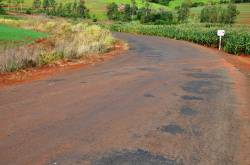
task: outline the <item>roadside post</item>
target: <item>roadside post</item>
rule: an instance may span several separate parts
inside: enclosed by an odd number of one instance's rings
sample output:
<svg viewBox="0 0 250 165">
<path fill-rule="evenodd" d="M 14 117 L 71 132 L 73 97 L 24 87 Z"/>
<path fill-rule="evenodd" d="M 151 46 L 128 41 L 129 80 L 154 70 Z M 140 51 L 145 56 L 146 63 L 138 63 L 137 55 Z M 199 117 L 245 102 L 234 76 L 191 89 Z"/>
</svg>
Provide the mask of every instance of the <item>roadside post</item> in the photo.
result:
<svg viewBox="0 0 250 165">
<path fill-rule="evenodd" d="M 219 36 L 219 50 L 221 50 L 222 36 L 226 35 L 225 34 L 225 30 L 218 30 L 217 32 L 217 36 Z"/>
</svg>

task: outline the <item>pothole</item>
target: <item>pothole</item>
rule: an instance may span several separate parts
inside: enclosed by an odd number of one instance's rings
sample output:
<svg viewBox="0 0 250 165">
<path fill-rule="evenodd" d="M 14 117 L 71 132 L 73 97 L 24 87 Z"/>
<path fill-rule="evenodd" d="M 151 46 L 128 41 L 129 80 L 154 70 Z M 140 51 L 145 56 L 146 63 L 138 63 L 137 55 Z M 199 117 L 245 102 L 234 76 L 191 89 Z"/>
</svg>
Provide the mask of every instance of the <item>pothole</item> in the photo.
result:
<svg viewBox="0 0 250 165">
<path fill-rule="evenodd" d="M 220 78 L 221 76 L 215 74 L 209 73 L 201 73 L 197 72 L 199 73 L 191 73 L 187 75 L 195 78 Z"/>
<path fill-rule="evenodd" d="M 135 151 L 128 151 L 114 152 L 106 156 L 102 157 L 99 159 L 92 161 L 91 165 L 179 165 L 177 162 L 177 161 L 169 159 L 161 155 L 155 155 L 147 151 L 140 149 L 139 149 Z"/>
<path fill-rule="evenodd" d="M 182 107 L 180 112 L 182 113 L 180 114 L 191 116 L 197 115 L 195 114 L 199 113 L 195 110 L 191 108 L 187 107 Z"/>
<path fill-rule="evenodd" d="M 181 97 L 183 100 L 203 100 L 203 98 L 201 97 L 193 96 L 185 95 Z"/>
<path fill-rule="evenodd" d="M 173 135 L 180 134 L 184 133 L 185 130 L 178 125 L 174 124 L 168 124 L 170 125 L 163 126 L 161 129 L 161 131 L 170 133 L 171 134 L 175 134 Z"/>
<path fill-rule="evenodd" d="M 152 94 L 150 93 L 146 93 L 145 92 L 144 97 L 152 98 L 156 97 Z"/>
<path fill-rule="evenodd" d="M 218 86 L 217 88 L 213 85 L 211 81 L 192 81 L 187 83 L 186 84 L 186 85 L 182 87 L 183 89 L 184 90 L 188 92 L 200 94 L 208 94 L 216 92 L 220 91 L 219 90 Z"/>
</svg>

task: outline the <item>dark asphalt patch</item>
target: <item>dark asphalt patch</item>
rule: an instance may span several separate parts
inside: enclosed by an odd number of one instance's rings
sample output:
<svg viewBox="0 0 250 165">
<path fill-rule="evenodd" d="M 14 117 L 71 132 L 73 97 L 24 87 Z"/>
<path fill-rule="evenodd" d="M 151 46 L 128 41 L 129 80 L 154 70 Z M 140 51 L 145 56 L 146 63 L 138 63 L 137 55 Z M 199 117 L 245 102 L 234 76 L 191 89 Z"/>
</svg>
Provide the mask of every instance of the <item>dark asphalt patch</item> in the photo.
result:
<svg viewBox="0 0 250 165">
<path fill-rule="evenodd" d="M 64 81 L 66 79 L 50 79 L 48 80 L 44 80 L 48 83 L 54 83 Z"/>
<path fill-rule="evenodd" d="M 174 160 L 172 160 L 160 155 L 155 155 L 149 152 L 144 150 L 139 149 L 135 151 L 129 151 L 115 152 L 101 158 L 97 160 L 92 161 L 91 165 L 180 165 Z"/>
<path fill-rule="evenodd" d="M 186 75 L 196 78 L 220 78 L 221 76 L 215 74 L 209 73 L 201 73 L 197 72 L 199 73 L 191 73 Z"/>
<path fill-rule="evenodd" d="M 145 92 L 144 97 L 152 98 L 156 97 L 152 94 L 150 93 L 146 93 Z"/>
<path fill-rule="evenodd" d="M 141 68 L 137 68 L 137 69 L 142 71 L 155 72 L 160 70 L 158 68 L 148 67 L 142 67 Z"/>
<path fill-rule="evenodd" d="M 200 68 L 185 68 L 181 70 L 184 70 L 182 71 L 195 72 L 202 72 L 202 69 Z"/>
<path fill-rule="evenodd" d="M 171 134 L 177 135 L 175 134 L 180 134 L 184 133 L 185 130 L 178 125 L 174 124 L 169 124 L 171 125 L 163 126 L 161 129 L 161 131 L 170 133 Z"/>
<path fill-rule="evenodd" d="M 201 97 L 193 96 L 185 95 L 181 97 L 182 99 L 187 100 L 203 100 L 203 98 Z"/>
<path fill-rule="evenodd" d="M 198 112 L 195 110 L 189 107 L 182 107 L 180 113 L 181 111 L 181 114 L 189 116 L 192 116 L 197 115 Z"/>
<path fill-rule="evenodd" d="M 220 90 L 217 90 L 215 86 L 213 86 L 212 82 L 208 81 L 191 81 L 187 83 L 186 82 L 185 86 L 181 87 L 184 88 L 182 89 L 188 92 L 200 94 L 207 94 L 215 92 L 217 92 Z"/>
</svg>

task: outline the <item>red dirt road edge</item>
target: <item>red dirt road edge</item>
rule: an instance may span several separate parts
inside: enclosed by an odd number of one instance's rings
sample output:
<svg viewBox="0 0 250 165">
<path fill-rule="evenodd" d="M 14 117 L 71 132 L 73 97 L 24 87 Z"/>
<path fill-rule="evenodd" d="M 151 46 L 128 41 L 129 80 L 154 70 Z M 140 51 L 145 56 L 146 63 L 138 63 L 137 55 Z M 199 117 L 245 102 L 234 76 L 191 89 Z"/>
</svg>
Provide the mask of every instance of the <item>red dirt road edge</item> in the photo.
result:
<svg viewBox="0 0 250 165">
<path fill-rule="evenodd" d="M 89 65 L 91 65 L 112 59 L 114 57 L 121 54 L 123 51 L 127 50 L 127 47 L 125 43 L 121 42 L 117 42 L 114 46 L 109 52 L 101 54 L 96 54 L 90 55 L 87 57 L 83 59 L 75 60 L 61 60 L 56 62 L 52 64 L 46 65 L 41 67 L 29 68 L 15 72 L 5 73 L 0 74 L 0 88 L 6 87 L 8 86 L 20 84 L 26 82 L 30 82 L 34 80 L 44 79 L 45 78 L 55 74 L 69 70 L 80 69 Z"/>
</svg>

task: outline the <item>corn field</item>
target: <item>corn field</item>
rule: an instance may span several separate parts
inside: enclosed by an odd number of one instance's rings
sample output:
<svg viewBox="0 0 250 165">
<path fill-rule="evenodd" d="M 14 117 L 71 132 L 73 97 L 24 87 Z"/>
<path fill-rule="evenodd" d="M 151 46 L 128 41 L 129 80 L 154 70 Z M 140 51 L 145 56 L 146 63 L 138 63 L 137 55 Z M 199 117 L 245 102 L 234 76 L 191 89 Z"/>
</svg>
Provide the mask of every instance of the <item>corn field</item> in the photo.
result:
<svg viewBox="0 0 250 165">
<path fill-rule="evenodd" d="M 228 26 L 222 27 L 218 25 L 207 27 L 202 24 L 192 24 L 170 25 L 149 25 L 133 24 L 130 23 L 126 24 L 113 24 L 108 27 L 113 31 L 125 32 L 137 34 L 149 35 L 165 37 L 172 38 L 179 40 L 183 40 L 190 41 L 202 45 L 212 47 L 218 47 L 219 39 L 217 35 L 217 29 L 225 29 L 227 34 L 223 37 L 222 46 L 225 52 L 238 55 L 241 54 L 250 55 L 250 28 L 245 26 L 232 27 Z"/>
</svg>

